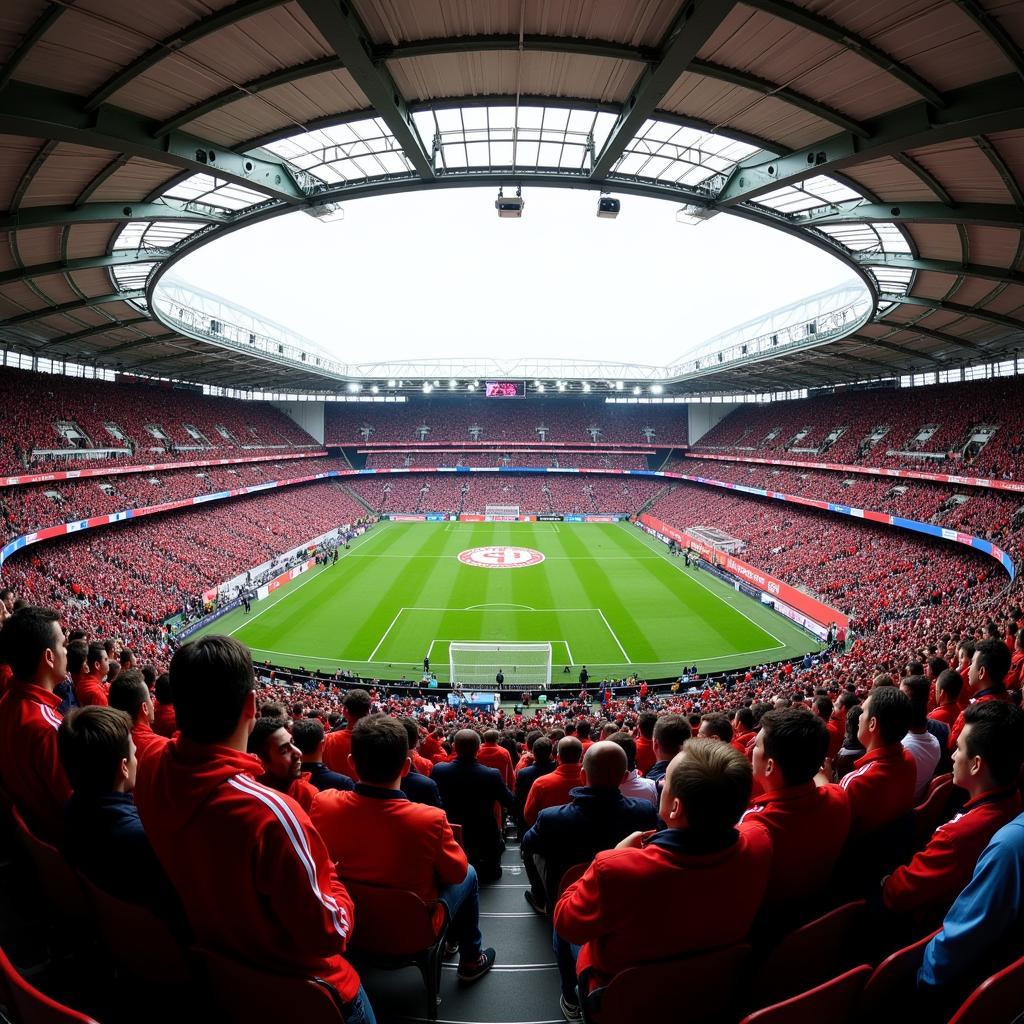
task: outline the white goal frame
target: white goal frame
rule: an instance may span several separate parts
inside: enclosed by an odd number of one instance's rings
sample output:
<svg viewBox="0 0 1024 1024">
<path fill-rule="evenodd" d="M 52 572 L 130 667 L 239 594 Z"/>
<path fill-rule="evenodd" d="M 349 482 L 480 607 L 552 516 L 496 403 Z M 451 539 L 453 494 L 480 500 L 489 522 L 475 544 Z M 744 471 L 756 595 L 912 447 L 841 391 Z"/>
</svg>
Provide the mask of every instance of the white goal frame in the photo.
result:
<svg viewBox="0 0 1024 1024">
<path fill-rule="evenodd" d="M 474 642 L 450 641 L 449 646 L 449 678 L 451 683 L 461 683 L 465 687 L 495 686 L 497 672 L 502 671 L 505 686 L 513 689 L 519 686 L 550 685 L 552 672 L 552 644 L 548 642 Z M 466 660 L 457 659 L 459 654 L 473 654 L 480 657 Z"/>
<path fill-rule="evenodd" d="M 521 505 L 486 504 L 485 507 L 485 515 L 499 517 L 519 517 L 521 513 Z"/>
</svg>

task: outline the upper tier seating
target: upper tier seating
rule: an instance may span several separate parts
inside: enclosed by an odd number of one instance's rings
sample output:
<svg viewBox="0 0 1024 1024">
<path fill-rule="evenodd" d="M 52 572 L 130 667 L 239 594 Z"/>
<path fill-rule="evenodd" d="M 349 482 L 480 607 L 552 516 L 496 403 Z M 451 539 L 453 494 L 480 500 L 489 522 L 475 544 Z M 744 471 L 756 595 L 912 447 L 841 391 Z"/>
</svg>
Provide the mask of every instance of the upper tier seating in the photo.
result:
<svg viewBox="0 0 1024 1024">
<path fill-rule="evenodd" d="M 606 454 L 551 451 L 503 451 L 473 452 L 447 451 L 393 451 L 371 452 L 367 457 L 366 468 L 419 468 L 465 466 L 470 467 L 512 466 L 590 468 L 605 470 L 645 470 L 649 468 L 645 455 L 610 453 Z"/>
</svg>

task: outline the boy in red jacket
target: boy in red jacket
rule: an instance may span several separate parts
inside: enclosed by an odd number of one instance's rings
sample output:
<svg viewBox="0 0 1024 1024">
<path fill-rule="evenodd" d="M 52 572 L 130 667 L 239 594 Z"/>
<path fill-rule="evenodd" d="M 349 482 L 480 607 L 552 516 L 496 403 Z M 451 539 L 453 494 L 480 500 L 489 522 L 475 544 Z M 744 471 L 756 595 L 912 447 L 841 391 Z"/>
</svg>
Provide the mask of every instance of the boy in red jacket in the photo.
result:
<svg viewBox="0 0 1024 1024">
<path fill-rule="evenodd" d="M 261 717 L 256 720 L 247 745 L 248 752 L 256 755 L 264 765 L 264 773 L 257 779 L 261 783 L 293 798 L 308 812 L 318 791 L 311 781 L 311 772 L 304 772 L 301 752 L 293 742 L 288 720 L 281 718 Z"/>
<path fill-rule="evenodd" d="M 361 719 L 353 729 L 350 759 L 359 779 L 354 791 L 325 791 L 317 795 L 310 816 L 338 867 L 350 881 L 386 887 L 394 886 L 413 891 L 427 903 L 439 899 L 447 904 L 451 920 L 449 949 L 457 945 L 460 956 L 458 979 L 463 985 L 478 980 L 494 966 L 495 950 L 483 949 L 479 927 L 479 887 L 476 873 L 455 839 L 443 809 L 410 801 L 401 788 L 401 780 L 410 768 L 408 733 L 403 721 L 380 715 Z"/>
<path fill-rule="evenodd" d="M 325 979 L 339 991 L 347 1024 L 375 1024 L 374 1013 L 353 967 L 342 957 L 353 923 L 353 903 L 335 873 L 324 843 L 297 801 L 256 781 L 264 772 L 262 761 L 244 751 L 256 717 L 255 679 L 249 649 L 231 637 L 207 635 L 180 648 L 171 661 L 170 672 L 180 736 L 140 763 L 135 790 L 136 803 L 152 847 L 178 892 L 198 944 L 271 971 Z"/>
</svg>

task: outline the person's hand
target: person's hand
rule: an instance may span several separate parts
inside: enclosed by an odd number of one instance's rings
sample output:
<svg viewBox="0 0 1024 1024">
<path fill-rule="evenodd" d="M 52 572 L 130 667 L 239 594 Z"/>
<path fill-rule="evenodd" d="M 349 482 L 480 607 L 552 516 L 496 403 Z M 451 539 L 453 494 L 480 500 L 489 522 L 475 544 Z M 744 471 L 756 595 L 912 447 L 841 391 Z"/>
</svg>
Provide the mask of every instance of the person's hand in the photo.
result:
<svg viewBox="0 0 1024 1024">
<path fill-rule="evenodd" d="M 615 847 L 616 850 L 635 848 L 640 848 L 655 834 L 657 830 L 648 830 L 646 831 L 635 831 L 620 841 Z"/>
</svg>

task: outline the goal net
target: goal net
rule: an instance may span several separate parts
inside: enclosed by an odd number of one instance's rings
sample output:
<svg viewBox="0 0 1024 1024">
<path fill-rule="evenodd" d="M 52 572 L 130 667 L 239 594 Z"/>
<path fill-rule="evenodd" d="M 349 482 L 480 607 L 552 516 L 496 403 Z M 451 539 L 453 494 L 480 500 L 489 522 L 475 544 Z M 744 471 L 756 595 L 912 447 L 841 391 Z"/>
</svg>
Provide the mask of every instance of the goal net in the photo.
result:
<svg viewBox="0 0 1024 1024">
<path fill-rule="evenodd" d="M 520 506 L 516 505 L 488 504 L 485 507 L 485 515 L 504 518 L 517 518 L 520 514 Z"/>
<path fill-rule="evenodd" d="M 551 684 L 552 643 L 491 643 L 451 642 L 449 646 L 450 681 L 462 683 L 464 687 L 494 686 L 499 672 L 503 675 L 503 685 L 508 688 L 531 685 L 547 685 Z"/>
</svg>

